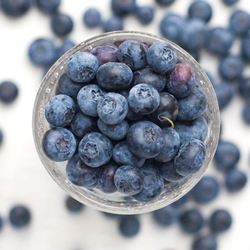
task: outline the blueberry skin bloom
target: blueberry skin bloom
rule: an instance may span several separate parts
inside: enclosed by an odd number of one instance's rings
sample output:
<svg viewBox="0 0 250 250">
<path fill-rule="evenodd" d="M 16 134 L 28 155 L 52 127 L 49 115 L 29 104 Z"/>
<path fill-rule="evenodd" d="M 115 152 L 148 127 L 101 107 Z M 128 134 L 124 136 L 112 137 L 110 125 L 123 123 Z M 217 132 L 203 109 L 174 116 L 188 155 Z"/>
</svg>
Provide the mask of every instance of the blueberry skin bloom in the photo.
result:
<svg viewBox="0 0 250 250">
<path fill-rule="evenodd" d="M 209 53 L 220 56 L 227 54 L 231 47 L 233 43 L 234 39 L 234 37 L 231 31 L 228 29 L 221 27 L 216 27 L 212 29 L 208 32 L 208 34 L 206 44 L 206 48 Z"/>
<path fill-rule="evenodd" d="M 71 79 L 72 80 L 76 82 L 83 83 L 90 81 L 94 78 L 99 65 L 98 61 L 96 57 L 90 53 L 86 52 L 78 52 L 71 56 L 68 60 L 66 66 L 66 70 L 68 75 Z"/>
<path fill-rule="evenodd" d="M 1 3 L 2 11 L 7 15 L 11 17 L 16 18 L 22 16 L 27 13 L 30 9 L 32 5 L 32 1 L 30 0 L 24 0 L 14 1 L 6 0 L 2 0 Z"/>
<path fill-rule="evenodd" d="M 247 35 L 248 32 L 250 28 L 250 16 L 248 13 L 248 12 L 241 10 L 235 10 L 232 14 L 229 21 L 229 25 L 231 30 L 235 35 L 242 36 Z"/>
<path fill-rule="evenodd" d="M 18 90 L 17 86 L 14 82 L 8 81 L 3 81 L 5 82 L 0 83 L 0 100 L 5 103 L 8 104 L 12 103 L 17 97 L 18 95 Z"/>
<path fill-rule="evenodd" d="M 207 234 L 203 235 L 199 235 L 199 236 L 195 238 L 194 242 L 192 244 L 192 250 L 216 250 L 218 249 L 218 245 L 217 240 L 213 234 Z"/>
<path fill-rule="evenodd" d="M 97 58 L 99 62 L 99 66 L 100 66 L 106 63 L 111 62 L 116 62 L 118 61 L 117 56 L 117 52 L 118 48 L 113 44 L 106 44 L 97 47 L 91 50 L 90 51 L 91 55 L 92 53 Z"/>
<path fill-rule="evenodd" d="M 246 104 L 243 106 L 242 115 L 243 120 L 246 124 L 250 124 L 250 104 L 246 103 L 248 104 Z"/>
<path fill-rule="evenodd" d="M 179 43 L 186 24 L 184 23 L 186 22 L 184 18 L 181 16 L 176 14 L 170 13 L 168 13 L 168 14 L 164 16 L 160 23 L 160 31 L 163 36 L 168 39 L 178 44 Z"/>
<path fill-rule="evenodd" d="M 59 37 L 63 37 L 69 34 L 73 29 L 74 24 L 72 18 L 66 14 L 58 13 L 57 13 L 53 15 L 51 21 L 51 28 L 55 35 L 56 35 Z"/>
<path fill-rule="evenodd" d="M 109 32 L 114 31 L 121 30 L 125 29 L 124 28 L 123 18 L 122 20 L 121 18 L 117 16 L 114 16 L 110 17 L 107 21 L 103 23 L 103 32 Z"/>
<path fill-rule="evenodd" d="M 191 191 L 192 198 L 198 203 L 201 204 L 205 204 L 210 202 L 217 198 L 219 193 L 220 189 L 219 183 L 217 179 L 211 176 L 204 176 L 198 183 Z"/>
<path fill-rule="evenodd" d="M 179 175 L 176 171 L 176 169 L 174 165 L 174 161 L 172 160 L 168 162 L 165 162 L 159 169 L 163 177 L 166 181 L 175 182 L 173 181 L 178 181 L 184 178 L 183 176 Z"/>
<path fill-rule="evenodd" d="M 145 158 L 141 158 L 131 152 L 129 148 L 128 143 L 125 141 L 124 141 L 115 145 L 115 146 L 113 149 L 113 159 L 117 164 L 122 165 L 129 165 L 140 168 L 144 163 L 145 161 Z"/>
<path fill-rule="evenodd" d="M 176 222 L 178 221 L 179 214 L 175 207 L 171 205 L 169 205 L 167 206 L 157 210 L 153 211 L 153 218 L 156 223 L 161 226 L 166 227 L 172 225 Z"/>
<path fill-rule="evenodd" d="M 37 66 L 44 66 L 52 64 L 55 61 L 57 54 L 56 48 L 52 40 L 40 38 L 33 41 L 29 48 L 28 53 L 30 59 L 33 64 Z"/>
<path fill-rule="evenodd" d="M 165 141 L 165 143 L 161 151 L 155 158 L 158 161 L 163 162 L 167 162 L 173 159 L 176 154 L 177 154 L 180 144 L 180 138 L 178 133 L 174 129 L 170 128 L 163 128 L 162 131 L 163 136 Z"/>
<path fill-rule="evenodd" d="M 128 102 L 129 106 L 131 110 L 138 114 L 145 115 L 147 115 L 155 111 L 158 107 L 160 103 L 160 96 L 158 92 L 152 85 L 146 84 L 137 84 L 129 91 Z"/>
<path fill-rule="evenodd" d="M 81 88 L 81 89 L 78 93 L 77 98 L 77 102 L 81 111 L 85 114 L 89 116 L 96 117 L 98 117 L 97 108 L 98 103 L 104 98 L 105 93 L 98 85 L 90 84 L 92 85 L 87 85 Z"/>
<path fill-rule="evenodd" d="M 242 74 L 245 66 L 244 63 L 243 59 L 239 56 L 233 55 L 229 55 L 225 57 L 219 62 L 219 68 L 218 68 L 220 76 L 222 77 L 226 80 L 231 81 L 237 80 Z"/>
<path fill-rule="evenodd" d="M 61 0 L 36 0 L 36 4 L 39 10 L 47 14 L 52 14 L 56 13 L 61 3 Z"/>
<path fill-rule="evenodd" d="M 82 162 L 78 154 L 75 154 L 68 162 L 66 168 L 66 172 L 69 179 L 74 185 L 85 187 L 88 187 L 94 184 L 98 181 L 100 173 L 100 168 L 93 168 L 88 166 Z"/>
<path fill-rule="evenodd" d="M 136 7 L 136 1 L 134 0 L 112 0 L 111 2 L 111 6 L 112 10 L 116 15 L 120 16 L 124 16 L 130 14 L 135 11 Z"/>
<path fill-rule="evenodd" d="M 30 210 L 25 206 L 21 205 L 17 205 L 13 207 L 12 207 L 10 211 L 9 212 L 9 220 L 12 226 L 16 228 L 22 228 L 28 226 L 31 220 L 31 215 Z"/>
<path fill-rule="evenodd" d="M 55 128 L 48 130 L 44 135 L 42 141 L 42 145 L 43 151 L 47 157 L 54 161 L 58 162 L 65 161 L 71 158 L 74 154 L 76 150 L 76 141 L 74 135 L 68 130 L 64 128 Z"/>
<path fill-rule="evenodd" d="M 214 88 L 217 98 L 220 110 L 222 110 L 230 103 L 234 96 L 234 90 L 233 86 L 229 83 L 225 82 L 223 82 L 218 85 L 214 86 Z"/>
<path fill-rule="evenodd" d="M 206 148 L 204 144 L 200 141 L 195 139 L 187 142 L 181 145 L 178 153 L 174 159 L 174 165 L 178 174 L 185 176 L 198 172 L 202 166 L 205 160 L 206 156 Z"/>
<path fill-rule="evenodd" d="M 100 119 L 98 119 L 97 124 L 98 127 L 101 132 L 108 137 L 113 140 L 119 140 L 123 139 L 126 135 L 129 128 L 129 125 L 127 121 L 125 120 L 124 120 L 117 124 L 113 125 L 109 125 L 105 123 Z"/>
<path fill-rule="evenodd" d="M 100 119 L 105 123 L 110 125 L 114 125 L 119 123 L 123 121 L 125 118 L 127 114 L 128 110 L 128 103 L 125 97 L 120 94 L 111 92 L 105 94 L 104 98 L 98 103 L 97 108 L 97 112 L 99 116 Z"/>
<path fill-rule="evenodd" d="M 196 119 L 205 111 L 207 102 L 205 94 L 200 90 L 198 88 L 194 88 L 190 95 L 184 98 L 176 100 L 178 101 L 178 105 L 179 111 L 177 116 L 177 120 L 184 121 L 190 121 Z"/>
<path fill-rule="evenodd" d="M 130 150 L 139 157 L 149 159 L 147 158 L 152 158 L 158 155 L 163 147 L 165 142 L 162 132 L 161 128 L 155 124 L 149 121 L 142 121 L 134 124 L 130 127 L 128 132 L 127 135 L 127 142 Z"/>
<path fill-rule="evenodd" d="M 227 210 L 223 209 L 216 209 L 211 215 L 209 220 L 209 224 L 210 228 L 213 233 L 219 233 L 227 231 L 231 226 L 232 224 L 232 218 L 230 214 Z"/>
<path fill-rule="evenodd" d="M 178 134 L 179 134 L 180 138 L 180 143 L 182 144 L 187 142 L 190 140 L 195 139 L 199 140 L 203 142 L 206 140 L 208 133 L 208 126 L 206 120 L 202 117 L 200 117 L 192 121 L 186 122 L 176 122 L 175 125 L 175 129 Z"/>
<path fill-rule="evenodd" d="M 84 207 L 84 204 L 81 203 L 73 198 L 69 196 L 68 195 L 65 203 L 66 207 L 67 208 L 69 212 L 73 213 L 77 213 L 81 211 Z"/>
<path fill-rule="evenodd" d="M 114 177 L 114 181 L 116 188 L 117 186 L 118 191 L 124 194 L 129 195 L 134 195 L 140 192 L 143 188 L 143 184 L 144 178 L 141 173 L 139 169 L 135 167 L 128 165 L 123 165 L 117 169 Z"/>
<path fill-rule="evenodd" d="M 202 215 L 199 210 L 195 209 L 189 209 L 181 214 L 180 217 L 180 225 L 184 232 L 192 234 L 192 233 L 196 233 L 203 227 L 204 223 L 204 219 Z"/>
<path fill-rule="evenodd" d="M 96 74 L 97 81 L 100 86 L 105 89 L 110 90 L 121 90 L 127 88 L 130 84 L 133 78 L 133 73 L 131 69 L 125 64 L 124 63 L 108 62 L 110 63 L 103 64 L 98 70 Z"/>
<path fill-rule="evenodd" d="M 139 233 L 140 229 L 140 223 L 137 217 L 132 215 L 128 215 L 121 218 L 119 224 L 119 231 L 123 237 L 129 238 L 133 237 Z"/>
<path fill-rule="evenodd" d="M 194 1 L 190 6 L 188 10 L 188 14 L 189 18 L 197 18 L 201 19 L 206 22 L 207 22 L 211 19 L 212 15 L 212 10 L 211 6 L 208 2 L 200 0 L 196 0 L 198 1 Z"/>
<path fill-rule="evenodd" d="M 246 184 L 248 179 L 246 174 L 243 172 L 237 169 L 232 169 L 227 173 L 225 177 L 225 181 L 226 187 L 229 192 L 237 192 L 241 190 L 245 187 Z"/>
<path fill-rule="evenodd" d="M 126 64 L 133 70 L 137 70 L 143 68 L 147 64 L 146 57 L 148 51 L 148 47 L 144 44 L 140 42 L 131 40 L 127 40 L 123 42 L 122 42 L 119 47 L 117 53 L 117 57 L 119 61 Z"/>
<path fill-rule="evenodd" d="M 177 61 L 177 56 L 175 51 L 173 47 L 169 44 L 165 42 L 156 42 L 152 44 L 148 50 L 147 57 L 147 62 L 151 69 L 157 73 L 164 74 L 173 69 Z"/>
<path fill-rule="evenodd" d="M 181 63 L 179 63 L 175 65 L 175 66 L 168 74 L 167 80 L 167 84 L 166 84 L 168 92 L 172 94 L 176 97 L 179 98 L 183 98 L 187 96 L 191 93 L 195 86 L 198 80 L 195 74 L 191 68 L 185 64 Z"/>
<path fill-rule="evenodd" d="M 141 23 L 141 24 L 146 25 L 152 22 L 154 18 L 154 9 L 152 7 L 148 6 L 140 6 L 142 7 L 137 7 L 136 10 L 135 14 L 137 18 Z"/>
<path fill-rule="evenodd" d="M 93 28 L 98 27 L 101 23 L 101 15 L 99 11 L 98 10 L 94 8 L 89 8 L 91 9 L 86 10 L 83 16 L 83 21 L 85 25 L 89 28 Z"/>
<path fill-rule="evenodd" d="M 79 155 L 82 161 L 87 165 L 94 168 L 99 167 L 105 164 L 111 159 L 113 147 L 111 142 L 107 137 L 100 133 L 96 132 L 92 132 L 84 136 L 82 140 L 80 141 L 78 149 Z"/>
<path fill-rule="evenodd" d="M 238 147 L 234 143 L 228 142 L 224 142 L 220 141 L 218 144 L 218 146 L 215 153 L 214 159 L 217 169 L 224 172 L 227 172 L 235 167 L 238 162 L 240 158 L 240 152 Z"/>
<path fill-rule="evenodd" d="M 158 169 L 155 165 L 148 164 L 143 166 L 140 169 L 141 174 L 144 179 L 144 183 L 143 188 L 141 192 L 133 196 L 136 200 L 143 202 L 147 202 L 152 200 L 159 196 L 163 189 L 164 185 L 163 177 L 161 175 Z"/>
<path fill-rule="evenodd" d="M 47 121 L 52 125 L 56 127 L 62 127 L 66 126 L 70 124 L 75 114 L 75 104 L 72 98 L 66 95 L 60 94 L 62 95 L 57 95 L 50 99 L 50 100 L 46 106 L 45 111 L 45 116 Z"/>
<path fill-rule="evenodd" d="M 113 193 L 117 191 L 117 189 L 114 182 L 114 176 L 118 167 L 114 162 L 110 162 L 105 165 L 104 165 L 100 174 L 99 179 L 98 187 L 102 192 L 107 193 Z"/>
</svg>

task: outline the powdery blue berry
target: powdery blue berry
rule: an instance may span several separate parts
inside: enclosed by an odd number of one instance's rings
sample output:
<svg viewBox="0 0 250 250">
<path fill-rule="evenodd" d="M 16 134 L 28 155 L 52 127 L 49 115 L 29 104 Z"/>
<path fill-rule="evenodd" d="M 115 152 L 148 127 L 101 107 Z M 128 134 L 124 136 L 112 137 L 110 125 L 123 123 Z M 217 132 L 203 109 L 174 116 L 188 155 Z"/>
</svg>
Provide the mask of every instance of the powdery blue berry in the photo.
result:
<svg viewBox="0 0 250 250">
<path fill-rule="evenodd" d="M 5 103 L 8 104 L 12 103 L 17 98 L 18 94 L 18 88 L 16 84 L 14 82 L 10 81 L 5 81 L 0 83 L 0 100 Z"/>
<path fill-rule="evenodd" d="M 235 35 L 242 36 L 247 35 L 247 34 L 250 29 L 250 17 L 249 13 L 243 10 L 235 10 L 231 15 L 230 17 L 229 24 L 231 30 Z"/>
<path fill-rule="evenodd" d="M 241 54 L 244 59 L 249 62 L 250 60 L 250 36 L 245 36 L 247 37 L 242 38 L 241 45 Z"/>
<path fill-rule="evenodd" d="M 212 12 L 212 8 L 210 4 L 206 1 L 200 0 L 195 0 L 189 7 L 188 12 L 189 18 L 197 18 L 201 19 L 206 22 L 208 22 L 211 18 L 213 13 Z"/>
<path fill-rule="evenodd" d="M 154 9 L 150 6 L 140 6 L 142 7 L 137 7 L 135 13 L 136 16 L 139 21 L 144 25 L 146 25 L 152 22 L 154 18 Z"/>
<path fill-rule="evenodd" d="M 218 209 L 214 211 L 213 212 L 209 219 L 209 224 L 210 228 L 213 233 L 219 233 L 227 231 L 231 226 L 232 224 L 232 217 L 230 213 L 227 210 L 223 209 Z"/>
<path fill-rule="evenodd" d="M 37 0 L 35 1 L 38 8 L 38 9 L 44 13 L 48 14 L 52 14 L 56 13 L 61 3 L 61 0 Z"/>
<path fill-rule="evenodd" d="M 114 31 L 123 30 L 124 28 L 124 24 L 123 19 L 120 18 L 120 17 L 113 15 L 115 16 L 110 17 L 108 20 L 103 23 L 103 32 L 110 32 Z"/>
<path fill-rule="evenodd" d="M 230 103 L 234 96 L 234 90 L 233 85 L 227 82 L 223 82 L 215 86 L 214 87 L 214 88 L 217 98 L 220 110 L 222 110 L 226 107 L 227 107 L 229 103 Z"/>
<path fill-rule="evenodd" d="M 153 218 L 155 222 L 159 225 L 163 227 L 167 227 L 172 225 L 178 221 L 179 215 L 179 214 L 177 210 L 174 206 L 170 205 L 167 206 L 162 208 L 154 211 L 153 214 Z"/>
<path fill-rule="evenodd" d="M 227 173 L 225 177 L 225 181 L 226 187 L 229 192 L 237 192 L 243 189 L 247 183 L 248 177 L 247 179 L 247 175 L 242 171 L 237 169 L 232 169 Z"/>
<path fill-rule="evenodd" d="M 24 0 L 14 1 L 6 0 L 2 0 L 1 3 L 1 10 L 7 15 L 14 18 L 20 17 L 27 13 L 30 9 L 32 5 L 32 0 Z"/>
<path fill-rule="evenodd" d="M 127 215 L 129 216 L 124 216 L 120 219 L 119 224 L 119 231 L 123 237 L 129 238 L 133 237 L 139 233 L 140 229 L 140 223 L 137 217 L 132 215 Z"/>
<path fill-rule="evenodd" d="M 195 239 L 192 244 L 192 250 L 216 250 L 218 249 L 218 245 L 216 237 L 212 234 L 201 234 L 203 235 L 198 235 Z"/>
<path fill-rule="evenodd" d="M 89 28 L 93 28 L 98 27 L 101 23 L 101 16 L 100 12 L 96 9 L 95 8 L 91 8 L 86 10 L 83 16 L 83 21 L 85 25 Z"/>
<path fill-rule="evenodd" d="M 111 0 L 111 6 L 113 13 L 119 16 L 122 16 L 133 13 L 135 11 L 136 7 L 136 0 Z"/>
<path fill-rule="evenodd" d="M 29 209 L 26 206 L 22 205 L 15 205 L 14 208 L 13 206 L 9 212 L 9 220 L 11 225 L 16 228 L 21 228 L 25 227 L 29 225 L 32 217 L 31 218 L 31 213 Z"/>
<path fill-rule="evenodd" d="M 81 203 L 73 198 L 69 196 L 67 196 L 65 203 L 67 210 L 72 213 L 77 213 L 83 210 L 81 209 L 84 209 L 84 204 Z"/>
<path fill-rule="evenodd" d="M 51 21 L 51 28 L 55 35 L 56 35 L 59 37 L 63 37 L 69 34 L 73 29 L 74 24 L 72 19 L 69 15 L 61 13 L 57 13 L 53 15 Z"/>
</svg>

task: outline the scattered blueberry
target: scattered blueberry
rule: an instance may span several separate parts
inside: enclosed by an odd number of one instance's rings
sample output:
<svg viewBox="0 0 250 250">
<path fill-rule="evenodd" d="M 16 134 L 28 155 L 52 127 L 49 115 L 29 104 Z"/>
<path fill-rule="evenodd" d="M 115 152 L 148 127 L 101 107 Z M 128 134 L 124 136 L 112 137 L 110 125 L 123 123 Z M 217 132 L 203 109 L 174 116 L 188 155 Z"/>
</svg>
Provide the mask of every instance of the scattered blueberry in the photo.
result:
<svg viewBox="0 0 250 250">
<path fill-rule="evenodd" d="M 249 62 L 250 60 L 250 36 L 245 36 L 247 37 L 242 38 L 241 43 L 241 54 L 244 59 Z"/>
<path fill-rule="evenodd" d="M 74 42 L 68 39 L 64 39 L 61 45 L 58 50 L 58 57 L 60 57 L 73 47 L 76 45 Z"/>
<path fill-rule="evenodd" d="M 184 177 L 178 174 L 174 165 L 174 161 L 172 160 L 173 161 L 169 161 L 162 164 L 163 165 L 159 167 L 159 169 L 163 177 L 166 181 L 175 182 L 173 181 L 178 181 L 184 178 Z"/>
<path fill-rule="evenodd" d="M 55 35 L 56 35 L 59 37 L 63 37 L 69 34 L 73 29 L 74 24 L 72 19 L 69 15 L 61 13 L 57 13 L 53 15 L 51 21 L 51 28 Z"/>
<path fill-rule="evenodd" d="M 186 194 L 179 199 L 177 200 L 173 203 L 172 204 L 174 207 L 179 208 L 180 208 L 189 202 L 190 198 L 190 193 L 188 193 Z"/>
<path fill-rule="evenodd" d="M 2 0 L 1 3 L 1 10 L 7 15 L 11 17 L 16 18 L 22 16 L 27 13 L 30 9 L 32 5 L 32 0 L 22 0 L 14 1 L 6 0 Z"/>
<path fill-rule="evenodd" d="M 233 86 L 229 83 L 225 82 L 223 82 L 215 86 L 214 87 L 214 88 L 217 98 L 220 110 L 222 110 L 230 103 L 234 96 L 234 90 Z"/>
<path fill-rule="evenodd" d="M 96 9 L 95 8 L 91 8 L 86 10 L 83 16 L 83 21 L 85 25 L 89 28 L 93 28 L 98 27 L 101 23 L 101 16 L 100 12 Z"/>
<path fill-rule="evenodd" d="M 218 245 L 217 240 L 213 234 L 206 234 L 202 235 L 198 235 L 193 242 L 192 246 L 192 250 L 216 250 L 218 249 Z"/>
<path fill-rule="evenodd" d="M 135 13 L 136 16 L 139 21 L 144 25 L 146 25 L 152 22 L 154 18 L 154 9 L 150 6 L 140 6 L 142 7 L 137 7 Z"/>
<path fill-rule="evenodd" d="M 209 220 L 209 224 L 210 228 L 213 233 L 219 233 L 227 231 L 231 226 L 232 224 L 232 218 L 230 214 L 227 210 L 223 209 L 216 209 L 211 215 Z"/>
<path fill-rule="evenodd" d="M 212 8 L 210 4 L 206 1 L 201 0 L 197 0 L 193 2 L 192 3 L 189 7 L 188 12 L 189 19 L 190 18 L 197 18 L 201 19 L 206 22 L 208 22 L 211 18 L 213 13 L 212 12 Z"/>
<path fill-rule="evenodd" d="M 65 203 L 66 203 L 66 207 L 68 210 L 69 211 L 73 213 L 77 213 L 81 211 L 82 211 L 83 207 L 84 209 L 84 204 L 81 203 L 70 196 L 67 196 Z"/>
<path fill-rule="evenodd" d="M 226 174 L 225 178 L 225 182 L 227 190 L 231 192 L 237 192 L 243 189 L 245 186 L 247 182 L 247 175 L 243 172 L 240 170 L 236 169 L 232 169 Z"/>
<path fill-rule="evenodd" d="M 234 5 L 236 3 L 240 1 L 238 0 L 222 0 L 223 4 L 224 2 L 225 4 L 231 6 L 229 5 Z"/>
<path fill-rule="evenodd" d="M 199 51 L 193 50 L 189 50 L 187 51 L 198 63 L 200 60 L 200 55 Z"/>
<path fill-rule="evenodd" d="M 132 215 L 128 215 L 130 216 L 125 216 L 120 219 L 119 224 L 119 232 L 120 232 L 122 236 L 124 236 L 128 238 L 133 237 L 139 233 L 140 229 L 140 223 L 137 217 Z"/>
<path fill-rule="evenodd" d="M 39 10 L 47 14 L 52 14 L 56 13 L 61 3 L 61 0 L 36 0 L 36 4 Z"/>
<path fill-rule="evenodd" d="M 250 123 L 250 104 L 248 103 L 246 103 L 243 107 L 242 113 L 242 117 L 244 122 L 249 125 Z"/>
<path fill-rule="evenodd" d="M 8 104 L 12 103 L 17 97 L 18 95 L 18 90 L 17 86 L 14 82 L 10 81 L 5 81 L 0 83 L 0 100 L 5 103 Z"/>
<path fill-rule="evenodd" d="M 20 205 L 16 205 L 12 207 L 9 213 L 9 219 L 12 226 L 16 228 L 22 228 L 28 226 L 28 223 L 29 225 L 31 219 L 31 215 L 30 211 L 26 206 Z"/>
<path fill-rule="evenodd" d="M 111 7 L 114 13 L 115 14 L 119 16 L 123 16 L 135 12 L 136 8 L 136 0 L 111 0 Z"/>
<path fill-rule="evenodd" d="M 2 145 L 4 137 L 3 134 L 2 129 L 0 129 L 0 147 Z"/>
<path fill-rule="evenodd" d="M 178 212 L 174 206 L 170 205 L 165 207 L 164 207 L 160 209 L 154 211 L 153 214 L 153 218 L 156 223 L 161 226 L 166 227 L 171 225 L 177 222 L 179 216 Z"/>
<path fill-rule="evenodd" d="M 158 4 L 164 6 L 168 6 L 172 5 L 175 1 L 176 0 L 155 0 Z"/>
<path fill-rule="evenodd" d="M 250 17 L 249 13 L 243 10 L 236 10 L 231 14 L 229 22 L 230 28 L 230 29 L 235 35 L 242 36 L 247 35 L 247 34 L 250 29 Z"/>
<path fill-rule="evenodd" d="M 238 93 L 239 91 L 240 96 L 246 100 L 250 100 L 250 78 L 243 78 L 241 80 L 240 78 L 238 89 Z"/>
<path fill-rule="evenodd" d="M 104 32 L 108 32 L 122 30 L 124 29 L 124 25 L 123 21 L 120 17 L 116 16 L 113 16 L 108 19 L 108 20 L 103 23 L 103 30 Z"/>
</svg>

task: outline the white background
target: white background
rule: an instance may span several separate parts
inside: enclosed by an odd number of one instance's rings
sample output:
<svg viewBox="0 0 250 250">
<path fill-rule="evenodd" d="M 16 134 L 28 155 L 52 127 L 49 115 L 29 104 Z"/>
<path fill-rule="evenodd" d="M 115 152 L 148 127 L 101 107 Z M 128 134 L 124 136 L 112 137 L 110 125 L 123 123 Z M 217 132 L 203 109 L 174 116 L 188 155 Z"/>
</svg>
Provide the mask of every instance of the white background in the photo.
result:
<svg viewBox="0 0 250 250">
<path fill-rule="evenodd" d="M 0 11 L 0 81 L 9 79 L 14 81 L 18 84 L 20 92 L 17 101 L 10 106 L 0 105 L 0 126 L 4 132 L 4 143 L 0 151 L 0 215 L 5 219 L 4 227 L 0 234 L 0 250 L 72 250 L 76 249 L 93 250 L 153 250 L 189 250 L 193 237 L 182 233 L 177 224 L 169 228 L 161 228 L 154 223 L 150 214 L 140 216 L 141 222 L 141 232 L 137 237 L 127 240 L 120 236 L 117 229 L 117 222 L 109 220 L 99 212 L 89 208 L 78 214 L 73 215 L 66 210 L 64 205 L 66 194 L 53 181 L 43 167 L 36 153 L 33 141 L 31 124 L 33 103 L 42 77 L 42 70 L 31 65 L 27 56 L 27 50 L 30 43 L 35 39 L 41 37 L 55 38 L 49 28 L 49 17 L 42 14 L 37 9 L 32 9 L 26 16 L 13 20 L 7 17 Z M 215 208 L 227 208 L 233 215 L 233 226 L 230 231 L 218 237 L 219 245 L 219 250 L 250 250 L 249 230 L 250 218 L 249 210 L 250 206 L 250 184 L 239 194 L 228 194 L 223 187 L 219 198 L 214 202 L 206 206 L 200 206 L 206 219 Z M 243 103 L 237 96 L 229 106 L 222 112 L 223 132 L 222 139 L 234 142 L 241 148 L 241 158 L 238 167 L 249 174 L 250 127 L 244 125 L 241 119 L 241 111 Z M 82 14 L 87 7 L 96 7 L 100 9 L 105 20 L 110 16 L 109 0 L 93 0 L 89 1 L 77 0 L 63 0 L 61 11 L 67 13 L 73 17 L 76 26 L 69 37 L 77 43 L 90 37 L 101 33 L 101 29 L 89 30 L 82 25 Z M 155 22 L 148 26 L 141 26 L 134 17 L 125 18 L 125 29 L 130 30 L 141 30 L 159 35 L 158 24 L 164 14 L 171 11 L 186 15 L 190 0 L 176 0 L 175 4 L 169 8 L 161 8 L 155 5 L 156 11 Z M 9 224 L 7 218 L 9 209 L 16 204 L 26 204 L 32 211 L 32 222 L 28 228 L 21 230 L 13 229 Z M 250 11 L 249 0 L 241 0 L 239 4 L 234 7 L 225 7 L 220 0 L 209 0 L 213 8 L 214 15 L 209 24 L 210 28 L 216 25 L 227 26 L 228 18 L 232 9 L 237 7 Z M 201 62 L 202 66 L 214 75 L 219 83 L 217 71 L 217 60 L 203 52 Z M 215 171 L 212 163 L 207 173 L 214 174 L 223 181 L 223 175 Z M 139 4 L 154 4 L 153 0 L 138 0 Z M 239 41 L 235 41 L 233 53 L 237 53 Z M 250 77 L 250 71 L 246 69 L 245 75 Z"/>
</svg>

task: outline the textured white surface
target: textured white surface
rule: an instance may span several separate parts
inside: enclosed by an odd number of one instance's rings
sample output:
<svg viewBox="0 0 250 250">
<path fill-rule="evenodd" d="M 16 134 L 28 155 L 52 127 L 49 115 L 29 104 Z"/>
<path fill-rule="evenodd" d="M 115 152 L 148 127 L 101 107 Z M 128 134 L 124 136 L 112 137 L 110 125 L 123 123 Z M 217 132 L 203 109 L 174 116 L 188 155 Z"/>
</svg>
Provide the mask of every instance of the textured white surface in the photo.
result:
<svg viewBox="0 0 250 250">
<path fill-rule="evenodd" d="M 54 183 L 41 164 L 34 147 L 31 126 L 33 102 L 41 80 L 42 70 L 31 65 L 27 56 L 27 50 L 29 45 L 35 38 L 42 37 L 54 38 L 49 28 L 49 17 L 33 8 L 29 13 L 20 19 L 12 20 L 0 13 L 0 28 L 1 38 L 0 55 L 0 80 L 11 79 L 18 84 L 20 92 L 19 97 L 13 105 L 7 106 L 0 104 L 0 126 L 4 132 L 4 143 L 0 151 L 0 214 L 6 222 L 0 236 L 0 249 L 7 250 L 72 250 L 76 249 L 93 250 L 126 250 L 131 249 L 142 250 L 189 250 L 191 245 L 192 237 L 181 232 L 179 225 L 164 229 L 154 224 L 150 214 L 140 216 L 141 222 L 141 232 L 137 237 L 127 240 L 119 235 L 116 221 L 109 220 L 97 211 L 87 208 L 82 213 L 74 215 L 67 212 L 64 205 L 66 194 Z M 250 204 L 250 186 L 248 185 L 241 193 L 233 195 L 229 194 L 223 189 L 218 199 L 207 206 L 200 206 L 206 218 L 214 208 L 226 208 L 231 211 L 234 219 L 233 227 L 229 232 L 219 236 L 219 250 L 250 250 L 250 245 L 248 227 L 250 220 L 249 210 Z M 234 142 L 239 146 L 242 154 L 239 164 L 239 168 L 246 171 L 249 175 L 250 127 L 244 125 L 240 117 L 243 102 L 238 97 L 222 112 L 223 132 L 223 139 Z M 82 24 L 82 15 L 85 9 L 93 6 L 100 9 L 105 19 L 111 14 L 109 7 L 109 0 L 94 0 L 90 1 L 74 0 L 63 0 L 61 11 L 70 14 L 75 22 L 75 28 L 70 37 L 77 43 L 100 33 L 101 29 L 89 30 Z M 125 18 L 125 29 L 130 30 L 140 30 L 159 35 L 158 24 L 164 13 L 175 12 L 185 15 L 191 0 L 176 0 L 175 4 L 169 8 L 161 8 L 155 5 L 156 11 L 155 22 L 148 26 L 141 26 L 134 17 Z M 6 219 L 10 208 L 17 203 L 26 204 L 32 211 L 32 222 L 28 228 L 20 231 L 12 228 Z M 226 26 L 229 15 L 232 9 L 238 7 L 250 11 L 249 0 L 241 0 L 239 4 L 232 8 L 226 7 L 218 0 L 209 0 L 213 7 L 214 15 L 208 26 Z M 217 60 L 203 52 L 201 63 L 204 68 L 216 76 L 219 82 L 217 71 Z M 207 173 L 214 174 L 222 181 L 223 175 L 215 171 L 212 163 Z M 140 0 L 138 4 L 154 4 L 153 0 Z M 239 44 L 236 42 L 232 51 L 237 53 Z M 246 68 L 245 76 L 249 76 L 250 71 Z"/>
</svg>

